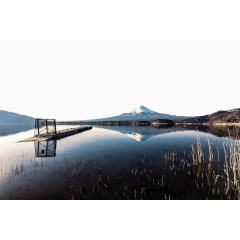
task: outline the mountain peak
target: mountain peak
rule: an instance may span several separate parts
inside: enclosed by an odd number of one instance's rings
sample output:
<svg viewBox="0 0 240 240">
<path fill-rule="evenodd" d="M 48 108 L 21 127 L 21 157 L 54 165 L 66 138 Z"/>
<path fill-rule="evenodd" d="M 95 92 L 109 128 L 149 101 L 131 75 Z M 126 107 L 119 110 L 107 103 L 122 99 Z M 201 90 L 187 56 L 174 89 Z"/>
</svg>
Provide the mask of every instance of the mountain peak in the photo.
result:
<svg viewBox="0 0 240 240">
<path fill-rule="evenodd" d="M 134 113 L 141 113 L 144 112 L 153 113 L 155 112 L 142 105 L 134 109 L 132 109 L 134 110 L 130 112 Z"/>
<path fill-rule="evenodd" d="M 117 116 L 109 117 L 107 118 L 95 119 L 91 121 L 147 121 L 159 119 L 167 119 L 174 120 L 183 119 L 187 117 L 179 116 L 181 117 L 177 116 L 168 114 L 160 113 L 153 111 L 146 107 L 142 105 L 138 107 L 129 112 L 126 112 Z"/>
</svg>

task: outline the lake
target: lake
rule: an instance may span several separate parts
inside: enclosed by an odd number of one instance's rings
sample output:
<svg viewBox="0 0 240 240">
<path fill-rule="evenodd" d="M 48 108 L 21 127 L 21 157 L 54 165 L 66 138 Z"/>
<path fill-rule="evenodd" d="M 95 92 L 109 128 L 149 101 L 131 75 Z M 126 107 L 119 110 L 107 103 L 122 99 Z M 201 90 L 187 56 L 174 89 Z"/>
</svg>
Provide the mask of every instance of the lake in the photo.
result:
<svg viewBox="0 0 240 240">
<path fill-rule="evenodd" d="M 17 142 L 33 135 L 34 131 L 32 126 L 26 127 L 21 126 L 17 127 L 0 126 L 0 199 L 129 199 L 133 200 L 148 199 L 176 200 L 187 199 L 240 199 L 240 188 L 239 184 L 240 176 L 240 152 L 239 129 L 235 127 L 177 126 L 168 128 L 109 126 L 93 126 L 94 129 L 56 141 L 42 142 Z M 74 126 L 57 126 L 58 130 L 73 127 Z"/>
</svg>

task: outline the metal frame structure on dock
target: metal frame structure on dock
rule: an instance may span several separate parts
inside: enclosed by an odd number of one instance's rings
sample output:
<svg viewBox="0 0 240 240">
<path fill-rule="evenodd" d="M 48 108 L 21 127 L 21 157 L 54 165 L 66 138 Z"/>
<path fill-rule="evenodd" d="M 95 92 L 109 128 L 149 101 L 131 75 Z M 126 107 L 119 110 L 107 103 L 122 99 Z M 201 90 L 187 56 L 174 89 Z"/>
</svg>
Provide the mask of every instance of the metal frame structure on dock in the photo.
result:
<svg viewBox="0 0 240 240">
<path fill-rule="evenodd" d="M 37 118 L 39 119 L 35 119 L 35 125 L 34 136 L 23 140 L 18 142 L 40 141 L 38 142 L 40 142 L 52 140 L 58 140 L 72 135 L 86 131 L 92 129 L 92 127 L 90 126 L 83 126 L 76 128 L 66 129 L 58 131 L 56 129 L 56 120 L 54 119 L 41 119 Z"/>
<path fill-rule="evenodd" d="M 34 136 L 45 135 L 56 135 L 57 131 L 56 130 L 56 120 L 54 119 L 43 119 L 37 118 L 39 119 L 35 119 L 35 127 Z"/>
</svg>

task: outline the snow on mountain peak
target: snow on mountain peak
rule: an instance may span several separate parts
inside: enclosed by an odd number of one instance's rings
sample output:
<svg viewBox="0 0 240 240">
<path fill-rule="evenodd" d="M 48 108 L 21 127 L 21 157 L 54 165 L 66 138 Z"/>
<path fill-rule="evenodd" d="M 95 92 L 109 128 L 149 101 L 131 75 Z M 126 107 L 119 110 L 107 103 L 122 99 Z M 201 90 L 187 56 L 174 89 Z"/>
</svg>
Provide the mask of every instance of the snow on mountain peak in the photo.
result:
<svg viewBox="0 0 240 240">
<path fill-rule="evenodd" d="M 141 113 L 144 112 L 153 113 L 155 112 L 149 109 L 144 106 L 143 107 L 142 105 L 138 107 L 133 110 L 132 113 Z"/>
</svg>

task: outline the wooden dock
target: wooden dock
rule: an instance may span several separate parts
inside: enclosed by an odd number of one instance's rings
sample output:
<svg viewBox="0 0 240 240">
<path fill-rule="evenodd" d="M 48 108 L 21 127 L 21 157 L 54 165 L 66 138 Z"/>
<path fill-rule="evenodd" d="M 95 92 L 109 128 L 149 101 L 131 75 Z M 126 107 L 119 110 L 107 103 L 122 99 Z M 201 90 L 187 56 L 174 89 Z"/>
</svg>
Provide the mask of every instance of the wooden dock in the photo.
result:
<svg viewBox="0 0 240 240">
<path fill-rule="evenodd" d="M 35 136 L 24 140 L 18 142 L 23 142 L 40 141 L 57 140 L 73 135 L 86 131 L 92 129 L 92 127 L 90 126 L 84 126 L 86 127 L 82 127 L 66 129 L 59 131 L 58 130 L 56 134 L 44 134 Z"/>
</svg>

